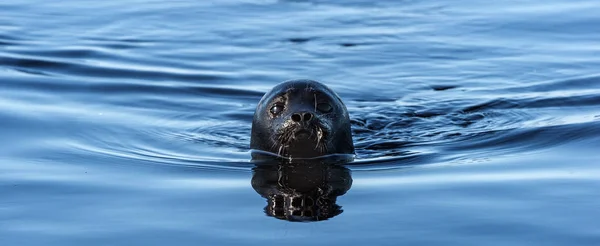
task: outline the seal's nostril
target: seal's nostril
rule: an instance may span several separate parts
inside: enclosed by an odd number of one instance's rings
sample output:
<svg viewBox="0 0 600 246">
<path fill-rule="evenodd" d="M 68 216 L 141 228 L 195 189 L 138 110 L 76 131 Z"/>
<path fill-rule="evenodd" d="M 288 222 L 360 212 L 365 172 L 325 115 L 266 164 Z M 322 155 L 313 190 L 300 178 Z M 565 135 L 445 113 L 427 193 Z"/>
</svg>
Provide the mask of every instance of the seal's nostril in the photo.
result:
<svg viewBox="0 0 600 246">
<path fill-rule="evenodd" d="M 308 113 L 304 113 L 303 118 L 304 121 L 310 121 L 312 118 L 312 114 L 307 112 Z"/>
<path fill-rule="evenodd" d="M 291 118 L 294 122 L 300 122 L 302 120 L 302 116 L 301 118 L 300 114 L 296 113 L 292 115 Z"/>
</svg>

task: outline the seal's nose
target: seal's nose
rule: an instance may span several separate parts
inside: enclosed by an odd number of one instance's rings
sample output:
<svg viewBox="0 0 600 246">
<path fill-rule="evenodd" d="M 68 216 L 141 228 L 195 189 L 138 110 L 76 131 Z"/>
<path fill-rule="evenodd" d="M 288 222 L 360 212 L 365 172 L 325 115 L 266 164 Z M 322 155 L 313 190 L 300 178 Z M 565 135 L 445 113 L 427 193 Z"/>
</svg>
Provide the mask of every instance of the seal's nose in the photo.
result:
<svg viewBox="0 0 600 246">
<path fill-rule="evenodd" d="M 313 117 L 312 113 L 308 112 L 298 112 L 300 113 L 295 113 L 291 115 L 291 119 L 295 122 L 306 122 L 310 121 Z"/>
</svg>

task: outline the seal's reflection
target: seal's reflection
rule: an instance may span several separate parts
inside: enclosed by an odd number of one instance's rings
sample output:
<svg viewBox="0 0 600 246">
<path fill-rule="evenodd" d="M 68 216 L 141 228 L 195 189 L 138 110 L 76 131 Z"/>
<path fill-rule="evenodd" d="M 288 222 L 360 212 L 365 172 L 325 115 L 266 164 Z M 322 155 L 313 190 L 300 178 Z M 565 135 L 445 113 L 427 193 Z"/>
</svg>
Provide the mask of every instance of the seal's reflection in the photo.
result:
<svg viewBox="0 0 600 246">
<path fill-rule="evenodd" d="M 352 182 L 350 170 L 340 165 L 316 161 L 295 161 L 291 163 L 287 162 L 273 163 L 263 163 L 253 168 L 252 186 L 257 193 L 267 199 L 266 214 L 276 218 L 291 221 L 319 221 L 329 219 L 343 212 L 340 206 L 336 204 L 337 197 L 343 195 L 350 189 Z"/>
</svg>

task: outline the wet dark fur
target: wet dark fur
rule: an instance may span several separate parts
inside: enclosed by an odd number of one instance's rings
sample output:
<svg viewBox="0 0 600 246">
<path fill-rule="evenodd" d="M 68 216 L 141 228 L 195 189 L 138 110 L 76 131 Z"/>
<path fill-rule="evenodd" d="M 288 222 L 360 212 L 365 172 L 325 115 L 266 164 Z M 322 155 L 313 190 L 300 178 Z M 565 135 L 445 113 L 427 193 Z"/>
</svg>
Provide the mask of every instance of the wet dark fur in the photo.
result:
<svg viewBox="0 0 600 246">
<path fill-rule="evenodd" d="M 312 158 L 332 154 L 354 154 L 354 148 L 351 133 L 349 116 L 346 107 L 337 94 L 321 83 L 311 80 L 292 80 L 281 83 L 265 94 L 258 104 L 254 115 L 250 148 L 257 150 L 267 151 L 283 157 L 294 158 Z M 292 114 L 303 112 L 312 114 L 312 119 L 305 121 L 292 121 Z M 323 112 L 317 108 L 317 104 L 326 103 L 332 107 L 331 112 Z M 283 111 L 276 115 L 270 111 L 274 104 L 283 105 Z M 258 155 L 253 153 L 255 159 Z"/>
</svg>

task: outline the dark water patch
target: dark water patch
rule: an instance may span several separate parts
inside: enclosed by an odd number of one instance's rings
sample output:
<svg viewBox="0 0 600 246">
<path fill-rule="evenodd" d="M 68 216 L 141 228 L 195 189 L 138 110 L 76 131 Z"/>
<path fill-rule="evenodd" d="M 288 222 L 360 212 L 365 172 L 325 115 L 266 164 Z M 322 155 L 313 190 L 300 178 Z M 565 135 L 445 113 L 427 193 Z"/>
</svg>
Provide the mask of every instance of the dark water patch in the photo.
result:
<svg viewBox="0 0 600 246">
<path fill-rule="evenodd" d="M 290 38 L 286 41 L 290 41 L 288 42 L 299 44 L 308 42 L 314 40 L 314 38 Z"/>
<path fill-rule="evenodd" d="M 351 118 L 350 120 L 352 125 L 357 125 L 361 127 L 365 127 L 366 123 L 366 120 L 364 119 L 357 119 Z"/>
<path fill-rule="evenodd" d="M 354 47 L 359 45 L 361 44 L 355 43 L 340 43 L 339 45 L 342 47 Z"/>
<path fill-rule="evenodd" d="M 24 55 L 37 57 L 58 58 L 107 58 L 111 56 L 111 55 L 105 53 L 100 51 L 89 48 L 57 48 L 53 49 L 38 49 L 34 50 L 28 49 L 19 50 L 18 52 L 20 55 Z"/>
<path fill-rule="evenodd" d="M 50 59 L 28 58 L 17 58 L 4 56 L 0 56 L 0 62 L 5 66 L 27 69 L 68 69 L 72 65 L 68 62 Z"/>
<path fill-rule="evenodd" d="M 15 45 L 18 43 L 9 41 L 1 40 L 0 38 L 0 48 L 1 48 L 8 46 Z"/>
<path fill-rule="evenodd" d="M 453 114 L 450 116 L 450 120 L 451 124 L 465 128 L 473 124 L 483 120 L 486 118 L 486 115 L 481 113 L 475 113 L 473 114 Z M 449 135 L 454 135 L 458 133 L 452 133 Z M 521 120 L 520 118 L 516 121 Z"/>
<path fill-rule="evenodd" d="M 14 70 L 19 72 L 32 75 L 43 76 L 52 76 L 52 74 L 41 71 L 27 69 L 21 68 L 14 68 Z"/>
<path fill-rule="evenodd" d="M 140 46 L 131 44 L 116 42 L 106 42 L 102 44 L 102 47 L 119 50 L 126 50 L 138 48 Z"/>
<path fill-rule="evenodd" d="M 133 37 L 119 37 L 107 38 L 98 36 L 94 36 L 94 37 L 87 38 L 84 40 L 88 40 L 96 42 L 117 42 L 135 44 L 150 44 L 154 42 L 155 42 L 155 40 L 145 39 Z"/>
<path fill-rule="evenodd" d="M 454 89 L 458 87 L 459 86 L 453 85 L 432 85 L 431 88 L 435 91 L 442 91 Z"/>
<path fill-rule="evenodd" d="M 383 151 L 392 149 L 397 149 L 399 150 L 412 144 L 414 144 L 414 142 L 406 141 L 373 141 L 372 143 L 368 143 L 364 142 L 359 145 L 355 146 L 360 149 L 363 150 L 372 150 L 377 151 L 381 150 Z"/>
<path fill-rule="evenodd" d="M 11 46 L 18 45 L 21 40 L 21 39 L 13 35 L 4 34 L 0 34 L 0 48 L 2 48 L 2 46 Z"/>
<path fill-rule="evenodd" d="M 483 111 L 491 109 L 504 109 L 515 108 L 519 106 L 520 105 L 516 102 L 506 99 L 500 98 L 502 99 L 494 99 L 490 101 L 483 103 L 467 107 L 461 110 L 462 112 L 467 113 Z"/>
</svg>

